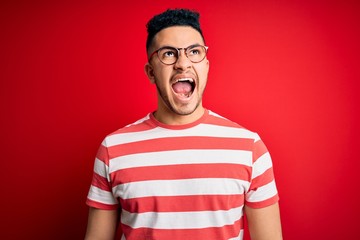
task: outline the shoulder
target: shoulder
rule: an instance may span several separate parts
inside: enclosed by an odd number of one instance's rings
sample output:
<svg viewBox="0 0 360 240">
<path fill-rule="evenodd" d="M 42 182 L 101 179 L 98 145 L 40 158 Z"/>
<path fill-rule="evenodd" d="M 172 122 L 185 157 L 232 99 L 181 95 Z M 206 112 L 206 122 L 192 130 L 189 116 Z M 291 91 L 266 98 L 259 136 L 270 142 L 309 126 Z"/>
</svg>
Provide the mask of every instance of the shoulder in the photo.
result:
<svg viewBox="0 0 360 240">
<path fill-rule="evenodd" d="M 144 117 L 132 123 L 120 128 L 113 132 L 112 132 L 105 137 L 103 143 L 104 146 L 112 146 L 113 144 L 121 139 L 126 139 L 132 136 L 141 134 L 156 127 L 153 123 L 150 118 L 150 113 Z"/>
<path fill-rule="evenodd" d="M 208 113 L 208 118 L 206 119 L 206 123 L 211 124 L 227 127 L 241 128 L 245 129 L 244 127 L 233 121 L 229 120 L 229 119 L 218 114 L 214 112 L 209 110 Z"/>
<path fill-rule="evenodd" d="M 249 138 L 254 140 L 254 142 L 260 140 L 260 139 L 259 135 L 255 132 L 250 130 L 235 122 L 229 119 L 209 110 L 208 112 L 209 112 L 208 118 L 204 121 L 204 124 L 207 124 L 216 126 L 225 130 L 226 128 L 228 131 L 232 131 L 234 134 L 236 133 L 242 136 L 239 137 Z"/>
</svg>

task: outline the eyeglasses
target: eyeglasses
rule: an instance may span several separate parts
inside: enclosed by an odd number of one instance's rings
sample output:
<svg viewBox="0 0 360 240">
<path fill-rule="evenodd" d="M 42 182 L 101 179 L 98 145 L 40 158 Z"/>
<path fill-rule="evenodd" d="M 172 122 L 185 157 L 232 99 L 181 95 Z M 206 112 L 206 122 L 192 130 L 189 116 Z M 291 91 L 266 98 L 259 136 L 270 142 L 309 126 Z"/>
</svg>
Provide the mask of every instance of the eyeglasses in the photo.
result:
<svg viewBox="0 0 360 240">
<path fill-rule="evenodd" d="M 167 65 L 171 65 L 176 63 L 178 59 L 180 54 L 180 50 L 184 49 L 185 54 L 188 59 L 192 62 L 194 63 L 198 63 L 205 59 L 207 52 L 208 48 L 207 46 L 197 45 L 191 45 L 191 46 L 184 48 L 178 48 L 167 46 L 161 48 L 155 51 L 150 55 L 149 60 L 150 60 L 153 55 L 157 53 L 159 59 L 163 64 Z"/>
</svg>

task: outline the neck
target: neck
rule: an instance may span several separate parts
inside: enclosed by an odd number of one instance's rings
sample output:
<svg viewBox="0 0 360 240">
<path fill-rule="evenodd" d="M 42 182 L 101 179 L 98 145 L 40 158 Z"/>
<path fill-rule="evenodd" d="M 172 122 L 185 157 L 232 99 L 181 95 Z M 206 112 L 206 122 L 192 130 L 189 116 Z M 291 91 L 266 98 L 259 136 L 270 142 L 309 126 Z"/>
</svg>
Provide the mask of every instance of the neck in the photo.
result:
<svg viewBox="0 0 360 240">
<path fill-rule="evenodd" d="M 189 114 L 184 115 L 176 113 L 166 108 L 167 109 L 162 109 L 158 108 L 158 109 L 155 113 L 154 111 L 154 116 L 158 121 L 168 125 L 181 125 L 188 124 L 194 122 L 202 117 L 205 111 L 204 107 L 200 105 L 195 109 L 195 111 Z"/>
</svg>

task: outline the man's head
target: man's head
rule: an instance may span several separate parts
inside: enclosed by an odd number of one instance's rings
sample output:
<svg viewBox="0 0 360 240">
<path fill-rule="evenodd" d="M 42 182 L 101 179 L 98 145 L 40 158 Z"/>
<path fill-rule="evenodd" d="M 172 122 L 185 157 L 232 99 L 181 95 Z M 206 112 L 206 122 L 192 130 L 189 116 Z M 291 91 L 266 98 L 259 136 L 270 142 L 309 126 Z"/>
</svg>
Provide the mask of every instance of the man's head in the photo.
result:
<svg viewBox="0 0 360 240">
<path fill-rule="evenodd" d="M 199 13 L 185 9 L 168 9 L 168 10 L 160 14 L 154 16 L 146 25 L 147 29 L 148 35 L 146 43 L 146 49 L 149 55 L 149 50 L 152 44 L 154 38 L 157 33 L 164 29 L 168 27 L 175 26 L 188 26 L 193 28 L 198 31 L 205 42 L 199 21 Z"/>
<path fill-rule="evenodd" d="M 148 62 L 145 66 L 145 71 L 150 81 L 156 85 L 158 94 L 158 108 L 155 114 L 156 119 L 168 124 L 183 124 L 193 122 L 202 116 L 204 112 L 202 104 L 202 96 L 207 82 L 207 78 L 209 67 L 209 62 L 206 57 L 207 51 L 198 21 L 199 14 L 186 10 L 169 10 L 155 17 L 148 23 Z"/>
</svg>

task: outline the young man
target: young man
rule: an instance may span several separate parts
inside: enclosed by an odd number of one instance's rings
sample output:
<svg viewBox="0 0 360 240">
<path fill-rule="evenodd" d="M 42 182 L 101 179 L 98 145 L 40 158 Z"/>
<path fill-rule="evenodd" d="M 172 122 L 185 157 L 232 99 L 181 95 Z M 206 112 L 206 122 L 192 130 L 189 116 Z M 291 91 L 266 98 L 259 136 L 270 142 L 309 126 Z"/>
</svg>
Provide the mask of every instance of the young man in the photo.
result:
<svg viewBox="0 0 360 240">
<path fill-rule="evenodd" d="M 207 51 L 198 19 L 198 13 L 182 9 L 167 11 L 149 20 L 147 46 L 148 62 L 145 66 L 145 71 L 150 81 L 156 85 L 158 97 L 158 109 L 144 118 L 107 136 L 100 147 L 95 163 L 93 179 L 87 201 L 90 208 L 86 239 L 114 239 L 116 229 L 121 232 L 121 239 L 132 240 L 239 240 L 243 237 L 244 211 L 247 217 L 251 237 L 258 240 L 267 239 L 275 240 L 282 239 L 277 192 L 273 175 L 271 158 L 265 146 L 258 135 L 204 108 L 202 104 L 202 97 L 207 81 L 209 62 L 206 57 Z"/>
</svg>

